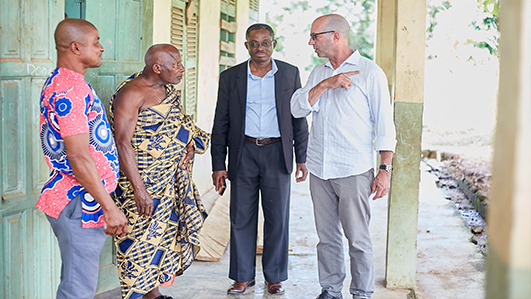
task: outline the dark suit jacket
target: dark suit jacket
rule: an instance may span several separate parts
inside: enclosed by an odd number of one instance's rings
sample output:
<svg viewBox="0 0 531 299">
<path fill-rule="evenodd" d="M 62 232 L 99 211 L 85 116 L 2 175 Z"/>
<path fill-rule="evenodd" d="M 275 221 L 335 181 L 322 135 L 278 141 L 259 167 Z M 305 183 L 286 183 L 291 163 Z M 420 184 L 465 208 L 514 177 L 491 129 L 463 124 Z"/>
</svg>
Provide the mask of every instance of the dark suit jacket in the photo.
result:
<svg viewBox="0 0 531 299">
<path fill-rule="evenodd" d="M 213 171 L 226 170 L 225 162 L 228 148 L 229 152 L 228 169 L 229 179 L 233 179 L 238 169 L 241 157 L 245 134 L 245 123 L 247 80 L 247 61 L 222 72 L 220 75 L 217 104 L 211 138 L 211 151 Z M 293 147 L 295 151 L 296 163 L 305 163 L 308 138 L 308 126 L 305 118 L 293 118 L 290 109 L 290 102 L 292 94 L 301 87 L 299 71 L 297 67 L 275 59 L 278 70 L 275 74 L 275 91 L 277 116 L 281 137 L 286 171 L 289 175 L 293 169 Z"/>
</svg>

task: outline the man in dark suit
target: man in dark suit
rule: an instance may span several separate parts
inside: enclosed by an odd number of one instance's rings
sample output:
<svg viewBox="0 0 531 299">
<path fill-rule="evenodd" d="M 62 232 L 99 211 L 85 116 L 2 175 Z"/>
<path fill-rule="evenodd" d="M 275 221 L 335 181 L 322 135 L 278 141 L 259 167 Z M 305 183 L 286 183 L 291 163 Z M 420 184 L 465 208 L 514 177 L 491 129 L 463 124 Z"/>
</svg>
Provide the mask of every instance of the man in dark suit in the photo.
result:
<svg viewBox="0 0 531 299">
<path fill-rule="evenodd" d="M 264 221 L 264 244 L 262 260 L 263 270 L 268 292 L 274 294 L 281 294 L 285 291 L 281 283 L 287 279 L 290 188 L 290 175 L 293 169 L 293 149 L 295 149 L 296 169 L 296 182 L 304 181 L 308 173 L 305 165 L 308 134 L 308 126 L 305 118 L 293 118 L 290 111 L 290 100 L 293 93 L 301 87 L 299 72 L 297 67 L 271 58 L 272 52 L 276 45 L 272 28 L 265 24 L 254 24 L 247 29 L 245 45 L 250 55 L 250 59 L 221 73 L 211 143 L 211 148 L 213 171 L 213 182 L 217 190 L 221 189 L 223 179 L 228 177 L 231 182 L 230 216 L 231 222 L 230 265 L 229 277 L 236 281 L 228 290 L 228 294 L 241 294 L 250 286 L 254 285 L 258 213 L 259 190 L 261 192 Z M 225 164 L 227 149 L 229 150 L 228 173 Z"/>
</svg>

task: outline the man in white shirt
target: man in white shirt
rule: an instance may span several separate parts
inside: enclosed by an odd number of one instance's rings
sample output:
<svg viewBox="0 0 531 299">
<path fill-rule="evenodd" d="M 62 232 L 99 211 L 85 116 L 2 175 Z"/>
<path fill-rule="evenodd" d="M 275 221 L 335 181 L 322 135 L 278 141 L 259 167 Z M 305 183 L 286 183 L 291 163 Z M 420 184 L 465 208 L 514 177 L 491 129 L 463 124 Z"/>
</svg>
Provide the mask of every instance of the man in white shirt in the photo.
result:
<svg viewBox="0 0 531 299">
<path fill-rule="evenodd" d="M 310 187 L 319 242 L 317 246 L 319 279 L 322 289 L 318 299 L 342 298 L 341 292 L 345 275 L 341 227 L 348 240 L 352 281 L 349 289 L 354 299 L 370 298 L 374 291 L 374 276 L 372 246 L 369 232 L 370 210 L 369 196 L 375 192 L 374 199 L 384 197 L 389 190 L 392 155 L 396 144 L 392 110 L 387 80 L 382 70 L 372 61 L 361 56 L 357 50 L 351 50 L 348 45 L 349 24 L 345 18 L 339 15 L 332 14 L 319 17 L 312 23 L 309 43 L 318 55 L 329 59 L 325 64 L 316 66 L 312 72 L 305 86 L 294 93 L 291 102 L 291 110 L 294 117 L 304 117 L 313 112 L 307 156 L 307 168 L 310 173 Z M 375 151 L 381 155 L 381 163 L 378 173 L 374 177 Z"/>
</svg>

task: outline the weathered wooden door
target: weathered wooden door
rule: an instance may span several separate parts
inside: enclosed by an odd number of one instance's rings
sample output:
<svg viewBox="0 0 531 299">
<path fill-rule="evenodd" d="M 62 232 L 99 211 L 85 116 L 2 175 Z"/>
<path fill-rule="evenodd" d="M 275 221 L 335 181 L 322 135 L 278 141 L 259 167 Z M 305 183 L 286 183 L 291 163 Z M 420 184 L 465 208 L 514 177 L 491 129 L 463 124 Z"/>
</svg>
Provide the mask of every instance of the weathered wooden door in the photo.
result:
<svg viewBox="0 0 531 299">
<path fill-rule="evenodd" d="M 41 189 L 49 174 L 49 169 L 45 162 L 39 142 L 39 105 L 40 91 L 45 80 L 55 66 L 56 55 L 53 37 L 53 32 L 58 22 L 63 18 L 64 2 L 48 0 L 0 0 L 0 198 L 0 298 L 53 298 L 59 281 L 60 259 L 56 241 L 44 214 L 34 207 Z"/>
<path fill-rule="evenodd" d="M 44 214 L 35 208 L 40 191 L 49 174 L 40 146 L 38 125 L 39 119 L 39 96 L 43 83 L 55 65 L 56 54 L 54 44 L 53 33 L 57 23 L 67 14 L 72 18 L 84 18 L 96 25 L 100 32 L 101 42 L 105 48 L 102 67 L 87 72 L 86 77 L 105 103 L 109 102 L 110 96 L 119 83 L 127 76 L 142 69 L 143 54 L 152 41 L 153 0 L 0 0 L 0 220 L 0 299 L 17 298 L 54 298 L 59 281 L 60 267 L 60 257 L 56 241 Z M 113 262 L 112 241 L 109 237 L 100 260 L 100 280 L 97 292 L 102 292 L 118 286 L 117 272 Z"/>
<path fill-rule="evenodd" d="M 108 112 L 111 95 L 120 83 L 134 73 L 141 71 L 144 65 L 143 58 L 146 50 L 152 45 L 153 25 L 153 0 L 93 0 L 89 1 L 65 0 L 65 11 L 69 17 L 85 19 L 95 25 L 100 34 L 100 42 L 104 48 L 102 65 L 98 68 L 88 70 L 85 75 L 85 79 L 93 86 Z M 101 293 L 119 286 L 118 274 L 115 263 L 116 253 L 112 238 L 108 237 L 100 257 L 100 269 L 97 293 Z"/>
<path fill-rule="evenodd" d="M 100 42 L 104 48 L 102 65 L 95 69 L 89 69 L 85 75 L 86 80 L 94 87 L 108 112 L 111 95 L 120 83 L 132 74 L 141 71 L 144 66 L 144 55 L 147 49 L 152 45 L 153 25 L 153 0 L 92 0 L 86 2 L 85 13 L 86 20 L 94 24 L 100 33 Z M 115 249 L 112 238 L 108 237 L 100 258 L 100 268 L 98 288 L 97 293 L 106 291 L 118 287 L 118 274 L 115 263 Z"/>
</svg>

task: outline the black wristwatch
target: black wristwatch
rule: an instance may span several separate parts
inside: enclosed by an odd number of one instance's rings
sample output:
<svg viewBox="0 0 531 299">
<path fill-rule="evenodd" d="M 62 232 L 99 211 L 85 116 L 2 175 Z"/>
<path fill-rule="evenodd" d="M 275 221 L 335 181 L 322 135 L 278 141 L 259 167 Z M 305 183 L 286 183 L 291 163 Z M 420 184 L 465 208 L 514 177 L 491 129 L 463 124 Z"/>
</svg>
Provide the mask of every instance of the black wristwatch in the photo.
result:
<svg viewBox="0 0 531 299">
<path fill-rule="evenodd" d="M 379 168 L 380 169 L 387 171 L 388 173 L 393 169 L 392 165 L 380 165 Z"/>
</svg>

